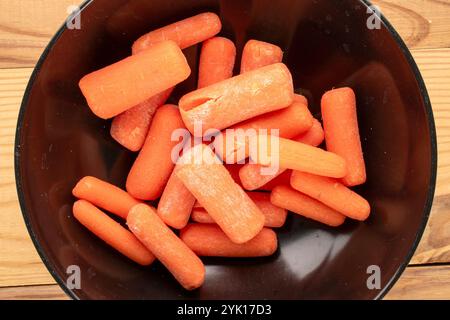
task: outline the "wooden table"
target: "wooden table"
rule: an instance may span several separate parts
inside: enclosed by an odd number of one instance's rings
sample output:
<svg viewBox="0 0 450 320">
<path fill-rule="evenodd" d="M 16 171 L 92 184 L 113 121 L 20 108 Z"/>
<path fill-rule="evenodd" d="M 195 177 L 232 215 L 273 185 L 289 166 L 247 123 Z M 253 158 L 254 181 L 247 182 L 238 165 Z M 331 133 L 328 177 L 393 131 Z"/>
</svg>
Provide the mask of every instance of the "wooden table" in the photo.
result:
<svg viewBox="0 0 450 320">
<path fill-rule="evenodd" d="M 17 198 L 14 178 L 13 157 L 13 145 L 18 112 L 26 84 L 34 66 L 43 49 L 67 15 L 68 5 L 80 3 L 80 0 L 20 0 L 16 1 L 0 0 L 0 83 L 0 210 L 2 217 L 0 227 L 0 299 L 67 299 L 66 295 L 55 283 L 38 256 L 24 225 Z M 408 268 L 388 295 L 387 299 L 450 299 L 450 0 L 378 0 L 374 1 L 399 32 L 411 50 L 418 64 L 426 83 L 434 110 L 439 146 L 439 163 L 437 189 L 431 216 L 423 238 Z"/>
</svg>

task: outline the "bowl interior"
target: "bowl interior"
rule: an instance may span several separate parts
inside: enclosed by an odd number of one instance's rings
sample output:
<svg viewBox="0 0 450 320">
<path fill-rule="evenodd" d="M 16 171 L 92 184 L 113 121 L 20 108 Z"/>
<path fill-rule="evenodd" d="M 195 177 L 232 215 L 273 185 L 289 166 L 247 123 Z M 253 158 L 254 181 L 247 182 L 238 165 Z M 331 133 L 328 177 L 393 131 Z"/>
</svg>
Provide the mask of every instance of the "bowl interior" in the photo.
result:
<svg viewBox="0 0 450 320">
<path fill-rule="evenodd" d="M 181 298 L 224 299 L 374 298 L 382 296 L 410 258 L 426 221 L 434 188 L 435 170 L 435 144 L 432 117 L 425 90 L 409 56 L 384 24 L 378 29 L 368 29 L 367 22 L 370 17 L 365 3 L 355 0 L 276 1 L 270 0 L 198 0 L 194 1 L 158 0 L 95 0 L 82 9 L 80 30 L 61 30 L 44 55 L 29 86 L 20 115 L 16 151 L 16 165 L 19 196 L 27 225 L 42 257 L 61 285 L 74 297 L 85 299 L 177 299 Z M 223 21 L 222 35 L 235 41 L 239 55 L 247 39 L 253 38 L 278 44 L 285 50 L 285 62 L 292 72 L 297 92 L 307 95 L 314 115 L 320 119 L 320 98 L 324 91 L 335 87 L 348 85 L 354 88 L 357 96 L 361 135 L 368 173 L 368 182 L 358 190 L 372 204 L 372 216 L 364 223 L 347 221 L 342 228 L 331 229 L 292 214 L 285 227 L 279 230 L 280 249 L 274 257 L 260 259 L 204 259 L 207 265 L 206 283 L 202 288 L 193 292 L 185 292 L 158 262 L 148 268 L 136 266 L 94 237 L 73 219 L 71 209 L 74 199 L 71 195 L 72 186 L 83 176 L 92 175 L 123 187 L 129 169 L 136 155 L 119 146 L 109 135 L 109 122 L 96 118 L 88 108 L 76 84 L 83 75 L 127 56 L 134 40 L 144 33 L 155 28 L 204 11 L 219 13 Z M 176 103 L 181 95 L 195 88 L 199 45 L 184 50 L 193 71 L 192 76 L 175 90 L 170 102 Z M 81 272 L 81 289 L 69 290 L 64 285 L 68 277 L 66 270 L 71 265 L 79 265 Z M 368 267 L 372 265 L 380 266 L 381 289 L 367 288 Z"/>
</svg>

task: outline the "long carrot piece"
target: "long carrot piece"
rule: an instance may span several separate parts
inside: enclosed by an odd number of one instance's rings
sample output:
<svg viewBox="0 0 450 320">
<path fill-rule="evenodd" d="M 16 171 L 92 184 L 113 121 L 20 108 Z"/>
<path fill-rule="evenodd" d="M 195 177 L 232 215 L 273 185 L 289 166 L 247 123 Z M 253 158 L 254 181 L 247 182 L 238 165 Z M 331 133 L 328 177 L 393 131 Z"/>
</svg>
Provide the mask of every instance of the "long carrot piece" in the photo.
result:
<svg viewBox="0 0 450 320">
<path fill-rule="evenodd" d="M 115 249 L 132 260 L 141 265 L 150 265 L 155 259 L 154 255 L 142 245 L 139 241 L 133 234 L 89 202 L 84 200 L 77 200 L 73 206 L 73 213 L 75 218 L 83 225 L 98 237 Z"/>
<path fill-rule="evenodd" d="M 262 114 L 288 107 L 293 101 L 293 86 L 292 77 L 288 69 L 284 64 L 278 63 L 245 73 L 204 88 L 199 89 L 187 94 L 181 98 L 179 105 L 184 122 L 191 133 L 198 135 L 208 134 L 208 131 L 214 129 L 220 130 Z M 202 130 L 194 130 L 194 123 L 202 123 Z"/>
<path fill-rule="evenodd" d="M 264 226 L 274 228 L 282 227 L 285 223 L 287 216 L 287 211 L 284 209 L 276 206 L 271 203 L 270 198 L 270 193 L 262 192 L 247 192 L 248 195 L 254 202 L 265 216 L 265 221 Z M 191 215 L 191 219 L 196 222 L 203 223 L 215 223 L 215 222 L 205 209 L 204 210 L 199 203 L 194 205 L 195 206 L 193 210 Z"/>
<path fill-rule="evenodd" d="M 305 104 L 294 102 L 289 107 L 261 115 L 233 126 L 223 132 L 221 135 L 217 136 L 214 142 L 214 147 L 218 155 L 227 163 L 237 163 L 249 156 L 248 144 L 249 142 L 247 135 L 242 138 L 242 134 L 249 130 L 253 130 L 257 135 L 260 130 L 267 129 L 269 135 L 275 129 L 279 129 L 279 136 L 285 138 L 292 138 L 307 131 L 312 127 L 313 121 L 313 117 Z"/>
<path fill-rule="evenodd" d="M 346 160 L 348 170 L 347 174 L 342 180 L 345 185 L 352 186 L 363 184 L 366 180 L 366 172 L 358 125 L 355 94 L 351 88 L 341 88 L 329 91 L 322 96 L 321 108 L 325 134 L 325 139 L 328 150 L 341 156 Z"/>
<path fill-rule="evenodd" d="M 123 190 L 114 185 L 91 176 L 86 176 L 78 182 L 72 192 L 74 196 L 80 199 L 86 200 L 103 209 L 116 215 L 126 219 L 129 211 L 132 207 L 140 202 Z"/>
<path fill-rule="evenodd" d="M 249 40 L 244 47 L 242 55 L 241 64 L 241 73 L 244 73 L 250 71 L 269 65 L 282 62 L 283 56 L 283 52 L 280 47 L 266 42 L 255 40 Z"/>
<path fill-rule="evenodd" d="M 202 88 L 230 78 L 232 78 L 236 55 L 236 48 L 233 42 L 227 38 L 219 37 L 214 37 L 204 42 L 202 47 L 199 65 L 199 73 L 198 88 Z"/>
<path fill-rule="evenodd" d="M 261 232 L 248 242 L 240 244 L 233 243 L 217 225 L 199 224 L 189 224 L 186 228 L 181 231 L 180 238 L 188 247 L 200 256 L 227 257 L 262 257 L 274 254 L 278 246 L 277 236 L 273 230 L 265 228 L 261 230 Z"/>
<path fill-rule="evenodd" d="M 236 184 L 227 170 L 220 162 L 210 148 L 202 144 L 196 146 L 186 153 L 180 158 L 180 165 L 176 172 L 177 176 L 182 180 L 185 185 L 232 241 L 236 243 L 243 243 L 248 241 L 257 235 L 263 227 L 265 218 L 263 214 L 256 205 L 242 189 L 238 184 Z"/>
<path fill-rule="evenodd" d="M 166 105 L 158 109 L 153 120 L 147 137 L 143 147 L 140 152 L 131 169 L 127 179 L 126 186 L 128 192 L 137 199 L 148 200 L 154 200 L 160 197 L 175 165 L 171 156 L 172 150 L 178 142 L 176 141 L 170 141 L 173 131 L 184 127 L 178 108 L 172 105 Z"/>
<path fill-rule="evenodd" d="M 135 235 L 157 258 L 172 274 L 183 287 L 188 290 L 193 290 L 199 287 L 203 284 L 205 275 L 205 268 L 202 262 L 188 246 L 169 229 L 159 217 L 154 209 L 147 205 L 143 204 L 139 204 L 131 209 L 127 219 L 127 223 L 130 229 Z"/>
<path fill-rule="evenodd" d="M 370 213 L 370 206 L 368 202 L 359 195 L 342 184 L 338 180 L 314 175 L 298 171 L 294 171 L 291 178 L 291 184 L 293 188 L 321 202 L 335 210 L 350 218 L 362 221 L 366 220 Z"/>
<path fill-rule="evenodd" d="M 139 54 L 134 55 L 97 71 L 91 73 L 83 77 L 79 83 L 80 88 L 85 97 L 92 112 L 101 118 L 106 119 L 113 117 L 131 108 L 157 94 L 172 87 L 188 78 L 191 71 L 185 57 L 179 47 L 173 41 L 165 41 L 157 44 Z"/>
<path fill-rule="evenodd" d="M 157 212 L 161 219 L 168 225 L 176 229 L 183 229 L 187 224 L 193 207 L 196 200 L 190 191 L 184 186 L 183 182 L 179 179 L 175 173 L 177 169 L 176 166 L 171 175 L 163 192 L 157 208 Z"/>
<path fill-rule="evenodd" d="M 335 210 L 312 198 L 295 190 L 288 186 L 278 186 L 271 192 L 271 200 L 274 205 L 279 206 L 310 219 L 318 221 L 327 225 L 336 227 L 342 225 L 345 220 L 345 216 Z"/>
<path fill-rule="evenodd" d="M 242 166 L 239 172 L 240 181 L 244 189 L 252 191 L 253 190 L 259 189 L 288 170 L 287 169 L 281 168 L 276 172 L 272 174 L 267 173 L 263 174 L 262 171 L 263 165 L 249 163 Z M 313 121 L 313 126 L 305 133 L 292 140 L 316 147 L 321 144 L 324 138 L 323 130 L 319 121 L 315 119 Z"/>
<path fill-rule="evenodd" d="M 219 17 L 215 14 L 210 12 L 206 12 L 174 23 L 147 33 L 134 42 L 132 49 L 133 53 L 134 54 L 149 48 L 159 42 L 166 40 L 173 40 L 182 49 L 183 49 L 204 41 L 214 36 L 220 32 L 222 25 Z"/>
<path fill-rule="evenodd" d="M 171 88 L 150 98 L 134 107 L 118 115 L 113 119 L 110 131 L 112 137 L 123 146 L 131 151 L 137 152 L 142 148 L 150 126 L 151 121 L 158 108 L 164 105 L 174 88 Z"/>
</svg>

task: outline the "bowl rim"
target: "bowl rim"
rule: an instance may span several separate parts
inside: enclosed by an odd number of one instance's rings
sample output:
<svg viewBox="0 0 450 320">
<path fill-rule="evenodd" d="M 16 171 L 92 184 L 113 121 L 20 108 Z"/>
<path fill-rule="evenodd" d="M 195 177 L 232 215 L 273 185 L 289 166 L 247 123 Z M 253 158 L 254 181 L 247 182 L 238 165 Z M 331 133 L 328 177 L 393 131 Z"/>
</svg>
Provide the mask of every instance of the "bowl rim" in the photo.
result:
<svg viewBox="0 0 450 320">
<path fill-rule="evenodd" d="M 431 103 L 425 83 L 417 65 L 409 49 L 399 34 L 380 10 L 379 13 L 379 18 L 401 50 L 409 65 L 416 79 L 423 101 L 429 129 L 431 148 L 431 152 L 430 179 L 427 194 L 427 198 L 423 210 L 422 220 L 411 247 L 403 262 L 388 282 L 373 299 L 380 300 L 386 295 L 398 280 L 408 265 L 418 246 L 427 224 L 433 202 L 436 184 L 437 172 L 437 143 L 436 130 Z M 32 227 L 26 206 L 21 181 L 20 163 L 21 153 L 20 143 L 22 135 L 23 121 L 29 100 L 29 96 L 37 76 L 41 69 L 43 64 L 52 48 L 67 29 L 66 20 L 51 39 L 38 60 L 34 68 L 26 87 L 19 111 L 16 128 L 14 148 L 14 164 L 16 188 L 21 211 L 27 229 L 31 239 L 40 257 L 47 269 L 61 289 L 71 298 L 75 300 L 80 300 L 80 298 L 73 290 L 69 289 L 65 282 L 56 271 L 56 269 L 41 246 Z M 94 0 L 85 0 L 79 7 L 81 15 L 83 10 L 91 4 Z M 357 0 L 368 8 L 374 5 L 368 0 Z"/>
</svg>

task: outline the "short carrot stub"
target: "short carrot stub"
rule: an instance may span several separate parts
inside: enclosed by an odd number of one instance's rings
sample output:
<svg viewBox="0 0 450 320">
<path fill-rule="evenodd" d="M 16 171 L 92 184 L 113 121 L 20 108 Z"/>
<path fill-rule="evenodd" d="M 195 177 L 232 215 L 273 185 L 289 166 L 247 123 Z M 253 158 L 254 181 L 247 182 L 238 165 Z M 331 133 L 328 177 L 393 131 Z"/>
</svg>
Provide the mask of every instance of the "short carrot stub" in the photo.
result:
<svg viewBox="0 0 450 320">
<path fill-rule="evenodd" d="M 139 241 L 133 234 L 89 202 L 84 200 L 77 200 L 73 206 L 73 212 L 74 216 L 80 223 L 105 242 L 118 251 L 132 260 L 141 265 L 150 265 L 155 259 L 154 255 L 142 244 Z"/>
<path fill-rule="evenodd" d="M 236 184 L 227 170 L 220 162 L 210 148 L 204 145 L 197 145 L 181 157 L 176 173 L 179 178 L 227 235 L 234 243 L 243 243 L 248 241 L 257 235 L 263 227 L 265 218 L 262 212 L 238 184 Z"/>
<path fill-rule="evenodd" d="M 241 244 L 233 243 L 221 229 L 217 225 L 199 224 L 189 224 L 186 228 L 181 231 L 180 238 L 193 251 L 200 256 L 223 257 L 259 257 L 270 256 L 276 252 L 278 245 L 277 236 L 273 230 L 265 228 L 261 230 L 261 232 L 248 242 Z"/>
<path fill-rule="evenodd" d="M 134 55 L 135 54 L 147 49 L 164 40 L 172 40 L 182 49 L 184 49 L 206 40 L 214 36 L 220 32 L 222 25 L 220 19 L 216 14 L 210 12 L 206 12 L 168 25 L 150 32 L 144 35 L 134 42 L 132 49 Z"/>
<path fill-rule="evenodd" d="M 202 88 L 230 78 L 232 78 L 236 55 L 236 48 L 233 42 L 227 38 L 219 37 L 214 37 L 204 42 L 202 47 L 199 65 L 199 73 L 198 88 Z"/>
<path fill-rule="evenodd" d="M 140 204 L 132 208 L 128 216 L 127 221 L 128 226 L 133 233 L 157 258 L 172 274 L 183 287 L 188 290 L 193 290 L 200 287 L 203 284 L 205 276 L 205 268 L 202 262 L 190 248 L 182 241 L 165 224 L 159 217 L 155 210 L 149 206 L 144 204 Z"/>
<path fill-rule="evenodd" d="M 363 184 L 366 180 L 366 172 L 360 137 L 357 116 L 356 100 L 354 91 L 350 88 L 340 88 L 329 91 L 322 96 L 321 108 L 324 127 L 327 150 L 336 153 L 345 159 L 347 163 L 348 172 L 342 179 L 343 183 L 348 186 L 353 186 Z"/>
<path fill-rule="evenodd" d="M 181 50 L 173 41 L 165 41 L 157 44 L 151 48 L 140 53 L 126 58 L 116 63 L 84 76 L 79 83 L 80 88 L 86 99 L 89 106 L 94 114 L 101 118 L 106 119 L 111 118 L 145 101 L 155 95 L 174 86 L 188 78 L 191 71 L 186 59 Z"/>
<path fill-rule="evenodd" d="M 182 97 L 179 103 L 182 116 L 186 126 L 193 135 L 204 135 L 210 133 L 210 130 L 221 130 L 235 124 L 265 113 L 285 108 L 289 106 L 293 101 L 293 86 L 292 77 L 288 69 L 284 64 L 278 63 L 245 73 L 204 88 L 191 92 Z M 196 123 L 202 125 L 201 130 L 193 130 Z"/>
<path fill-rule="evenodd" d="M 154 200 L 160 197 L 169 178 L 175 166 L 174 160 L 172 158 L 172 150 L 178 143 L 178 141 L 172 141 L 172 134 L 175 130 L 185 128 L 177 107 L 173 105 L 166 105 L 161 107 L 157 111 L 150 127 L 149 132 L 144 145 L 133 165 L 128 176 L 126 184 L 127 191 L 135 198 L 143 200 Z"/>
<path fill-rule="evenodd" d="M 113 119 L 110 131 L 112 137 L 120 144 L 131 151 L 135 152 L 141 149 L 145 141 L 152 119 L 158 108 L 165 104 L 173 89 L 171 88 L 150 98 L 134 107 L 118 115 Z"/>
<path fill-rule="evenodd" d="M 319 146 L 323 142 L 325 137 L 324 135 L 324 131 L 321 124 L 320 123 L 317 119 L 314 119 L 313 122 L 312 127 L 306 132 L 294 138 L 293 140 L 306 144 L 313 146 Z"/>
<path fill-rule="evenodd" d="M 92 176 L 86 176 L 77 183 L 72 192 L 75 197 L 85 200 L 101 208 L 122 218 L 126 219 L 129 211 L 133 206 L 141 202 L 134 198 L 125 191 L 116 186 Z"/>
<path fill-rule="evenodd" d="M 248 41 L 244 47 L 242 55 L 241 66 L 241 74 L 250 71 L 269 65 L 282 62 L 283 58 L 283 52 L 280 47 L 263 41 L 253 40 L 253 39 Z"/>
<path fill-rule="evenodd" d="M 291 178 L 291 184 L 293 188 L 323 203 L 329 207 L 352 219 L 363 221 L 369 217 L 370 211 L 370 205 L 365 199 L 335 179 L 328 178 L 297 171 L 294 171 Z"/>
<path fill-rule="evenodd" d="M 271 200 L 274 205 L 279 206 L 310 219 L 335 227 L 342 225 L 344 222 L 346 217 L 342 214 L 318 201 L 287 186 L 279 186 L 274 188 L 271 194 Z"/>
</svg>

